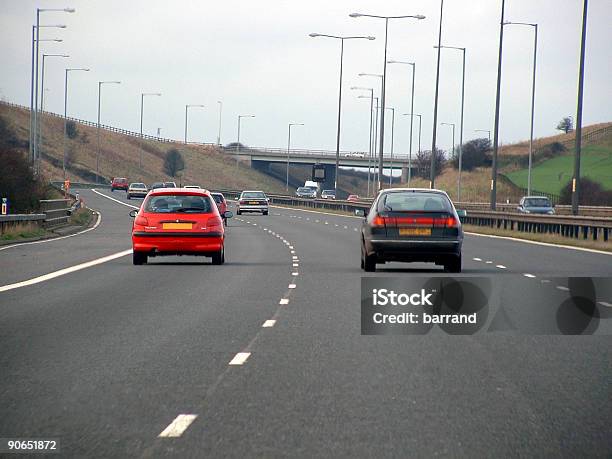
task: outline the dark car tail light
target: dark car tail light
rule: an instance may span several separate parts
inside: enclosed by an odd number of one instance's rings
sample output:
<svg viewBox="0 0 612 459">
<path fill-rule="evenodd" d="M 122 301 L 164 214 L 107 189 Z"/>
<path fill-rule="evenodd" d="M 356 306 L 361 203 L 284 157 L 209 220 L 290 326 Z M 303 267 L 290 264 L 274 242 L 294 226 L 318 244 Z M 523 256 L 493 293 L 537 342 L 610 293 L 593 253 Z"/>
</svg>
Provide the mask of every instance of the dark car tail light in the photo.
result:
<svg viewBox="0 0 612 459">
<path fill-rule="evenodd" d="M 408 225 L 413 226 L 435 227 L 454 228 L 458 226 L 458 223 L 454 216 L 436 217 L 382 217 L 378 215 L 372 220 L 372 226 L 376 227 Z"/>
<path fill-rule="evenodd" d="M 374 227 L 382 227 L 386 226 L 387 220 L 386 218 L 379 216 L 381 215 L 376 215 L 372 221 L 371 225 Z"/>
<path fill-rule="evenodd" d="M 138 215 L 135 219 L 134 224 L 140 226 L 148 226 L 149 224 L 148 220 L 146 217 Z"/>
</svg>

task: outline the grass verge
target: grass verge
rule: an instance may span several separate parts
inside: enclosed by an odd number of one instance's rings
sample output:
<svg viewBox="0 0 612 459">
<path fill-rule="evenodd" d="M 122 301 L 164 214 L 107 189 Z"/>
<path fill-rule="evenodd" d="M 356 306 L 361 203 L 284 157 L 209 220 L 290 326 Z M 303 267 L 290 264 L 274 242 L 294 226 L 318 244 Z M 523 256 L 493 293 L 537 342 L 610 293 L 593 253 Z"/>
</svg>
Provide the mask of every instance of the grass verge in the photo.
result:
<svg viewBox="0 0 612 459">
<path fill-rule="evenodd" d="M 22 239 L 28 239 L 40 237 L 44 236 L 48 234 L 48 232 L 37 225 L 29 222 L 22 223 L 18 223 L 13 226 L 0 235 L 0 241 L 18 241 Z"/>
</svg>

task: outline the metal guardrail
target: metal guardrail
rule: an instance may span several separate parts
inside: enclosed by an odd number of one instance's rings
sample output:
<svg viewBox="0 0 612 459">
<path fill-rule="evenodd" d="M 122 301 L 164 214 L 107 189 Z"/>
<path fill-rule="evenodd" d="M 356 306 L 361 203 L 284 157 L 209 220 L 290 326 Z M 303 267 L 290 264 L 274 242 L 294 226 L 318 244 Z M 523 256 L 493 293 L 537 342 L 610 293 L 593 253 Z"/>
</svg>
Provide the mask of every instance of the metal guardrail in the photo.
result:
<svg viewBox="0 0 612 459">
<path fill-rule="evenodd" d="M 461 218 L 463 223 L 500 229 L 523 232 L 556 234 L 564 237 L 577 238 L 608 241 L 609 235 L 612 230 L 612 218 L 598 217 L 568 216 L 547 215 L 537 216 L 525 214 L 514 214 L 503 212 L 481 211 L 474 211 Z"/>
<path fill-rule="evenodd" d="M 0 215 L 0 234 L 3 234 L 19 224 L 26 222 L 34 222 L 40 227 L 46 217 L 45 214 L 8 214 L 6 215 Z"/>
<path fill-rule="evenodd" d="M 72 201 L 68 199 L 55 199 L 51 200 L 40 200 L 41 208 L 45 215 L 43 226 L 47 228 L 68 223 L 72 209 Z"/>
</svg>

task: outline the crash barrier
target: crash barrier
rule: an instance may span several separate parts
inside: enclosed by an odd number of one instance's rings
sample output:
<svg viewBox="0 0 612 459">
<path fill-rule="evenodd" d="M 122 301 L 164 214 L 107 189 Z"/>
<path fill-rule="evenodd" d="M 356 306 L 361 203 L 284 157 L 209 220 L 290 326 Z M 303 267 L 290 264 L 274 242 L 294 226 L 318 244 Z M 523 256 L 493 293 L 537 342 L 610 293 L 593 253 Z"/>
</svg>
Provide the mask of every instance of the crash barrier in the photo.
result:
<svg viewBox="0 0 612 459">
<path fill-rule="evenodd" d="M 461 219 L 463 223 L 473 225 L 513 231 L 536 233 L 546 233 L 570 238 L 600 240 L 607 242 L 612 228 L 612 218 L 600 217 L 569 216 L 555 215 L 543 215 L 537 216 L 525 214 L 514 214 L 503 212 L 481 211 L 468 211 Z"/>
<path fill-rule="evenodd" d="M 69 221 L 71 212 L 73 211 L 72 203 L 72 199 L 54 199 L 50 200 L 40 200 L 41 210 L 45 216 L 43 223 L 43 227 L 47 228 L 67 224 Z"/>
<path fill-rule="evenodd" d="M 612 207 L 600 206 L 579 206 L 579 215 L 583 216 L 606 217 L 612 217 Z M 480 203 L 454 202 L 456 209 L 462 209 L 474 211 L 488 211 L 490 207 L 490 203 Z M 497 211 L 506 212 L 517 212 L 518 204 L 513 204 L 499 203 L 495 206 Z M 556 205 L 554 208 L 556 215 L 572 215 L 572 209 L 571 205 Z"/>
<path fill-rule="evenodd" d="M 27 222 L 32 223 L 40 227 L 42 227 L 44 221 L 46 217 L 45 214 L 9 214 L 7 215 L 0 215 L 0 234 L 3 234 L 9 231 L 19 225 Z"/>
<path fill-rule="evenodd" d="M 70 182 L 70 189 L 88 189 L 95 188 L 106 189 L 110 189 L 110 185 L 106 184 L 100 184 L 81 182 Z M 59 190 L 63 191 L 63 187 L 64 181 L 52 181 L 50 184 Z"/>
</svg>

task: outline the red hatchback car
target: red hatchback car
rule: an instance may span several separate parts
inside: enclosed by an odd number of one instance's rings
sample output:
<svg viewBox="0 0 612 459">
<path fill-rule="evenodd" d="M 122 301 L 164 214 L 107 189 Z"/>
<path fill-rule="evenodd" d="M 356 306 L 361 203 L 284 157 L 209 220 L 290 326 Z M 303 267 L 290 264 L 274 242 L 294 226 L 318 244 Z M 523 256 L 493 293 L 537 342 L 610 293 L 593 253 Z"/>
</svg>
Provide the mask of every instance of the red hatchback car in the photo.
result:
<svg viewBox="0 0 612 459">
<path fill-rule="evenodd" d="M 130 211 L 130 216 L 134 217 L 132 232 L 133 254 L 133 264 L 138 265 L 146 263 L 149 257 L 172 255 L 194 255 L 212 257 L 212 263 L 216 265 L 223 264 L 225 260 L 224 251 L 224 229 L 222 218 L 229 218 L 233 216 L 232 212 L 226 211 L 222 217 L 209 191 L 200 189 L 163 188 L 150 191 L 139 210 Z"/>
<path fill-rule="evenodd" d="M 115 190 L 123 190 L 127 192 L 129 185 L 128 178 L 114 177 L 111 183 L 111 193 Z"/>
</svg>

